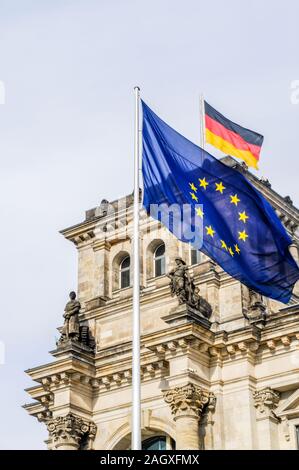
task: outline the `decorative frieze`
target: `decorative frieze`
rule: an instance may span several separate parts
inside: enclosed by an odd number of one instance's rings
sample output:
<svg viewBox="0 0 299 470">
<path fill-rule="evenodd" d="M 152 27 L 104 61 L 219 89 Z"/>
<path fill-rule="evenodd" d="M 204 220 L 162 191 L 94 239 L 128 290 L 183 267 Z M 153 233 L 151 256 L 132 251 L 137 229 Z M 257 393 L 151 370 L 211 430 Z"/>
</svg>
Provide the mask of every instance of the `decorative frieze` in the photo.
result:
<svg viewBox="0 0 299 470">
<path fill-rule="evenodd" d="M 252 353 L 252 354 L 269 351 L 273 354 L 278 350 L 280 351 L 282 345 L 284 348 L 288 348 L 292 345 L 292 341 L 296 339 L 296 335 L 283 335 L 285 336 L 276 337 L 271 339 L 263 340 L 246 340 L 228 344 L 222 343 L 209 347 L 209 352 L 210 356 L 220 358 L 230 357 L 232 358 L 238 354 L 236 353 Z"/>
<path fill-rule="evenodd" d="M 77 246 L 79 246 L 83 244 L 83 243 L 90 242 L 95 236 L 95 235 L 93 230 L 88 230 L 90 231 L 83 232 L 74 236 L 75 237 L 70 238 L 71 241 Z"/>
<path fill-rule="evenodd" d="M 209 343 L 205 343 L 194 336 L 190 335 L 174 340 L 171 340 L 161 344 L 148 346 L 148 350 L 149 349 L 154 352 L 158 357 L 162 357 L 169 353 L 172 355 L 179 353 L 186 353 L 188 348 L 192 348 L 201 352 L 206 353 L 209 348 Z"/>
<path fill-rule="evenodd" d="M 254 399 L 254 405 L 257 410 L 258 416 L 260 418 L 270 418 L 268 417 L 276 418 L 274 411 L 277 406 L 279 402 L 280 396 L 279 392 L 276 391 L 269 387 L 266 387 L 258 391 L 255 391 L 253 395 Z"/>
<path fill-rule="evenodd" d="M 77 383 L 81 383 L 86 385 L 90 385 L 94 390 L 99 389 L 108 390 L 120 387 L 121 386 L 125 386 L 130 384 L 132 379 L 132 369 L 127 369 L 113 373 L 112 373 L 95 378 L 91 378 L 83 374 L 79 374 L 75 376 Z M 141 366 L 140 371 L 141 377 L 143 381 L 153 378 L 157 378 L 163 376 L 168 373 L 168 362 L 164 360 L 159 360 L 159 361 L 146 364 Z M 72 379 L 73 381 L 73 374 Z"/>
<path fill-rule="evenodd" d="M 59 449 L 79 449 L 82 442 L 83 437 L 90 441 L 92 441 L 95 437 L 97 429 L 96 425 L 91 421 L 84 420 L 84 419 L 69 412 L 66 416 L 59 416 L 49 420 L 47 424 L 47 428 L 49 432 L 49 437 L 51 438 L 54 448 Z"/>
<path fill-rule="evenodd" d="M 291 338 L 288 336 L 283 336 L 282 338 L 281 336 L 281 341 L 283 345 L 287 347 L 290 346 L 291 342 Z"/>
</svg>

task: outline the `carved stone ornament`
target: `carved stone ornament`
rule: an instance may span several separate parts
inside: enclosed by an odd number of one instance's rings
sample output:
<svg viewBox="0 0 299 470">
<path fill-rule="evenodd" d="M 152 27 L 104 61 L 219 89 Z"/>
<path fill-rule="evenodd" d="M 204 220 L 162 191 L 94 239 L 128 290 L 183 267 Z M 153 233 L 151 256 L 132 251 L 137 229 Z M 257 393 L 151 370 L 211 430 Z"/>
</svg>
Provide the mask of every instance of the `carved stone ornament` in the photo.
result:
<svg viewBox="0 0 299 470">
<path fill-rule="evenodd" d="M 265 186 L 271 188 L 271 184 L 268 178 L 267 178 L 263 176 L 260 178 L 260 182 Z"/>
<path fill-rule="evenodd" d="M 72 339 L 78 341 L 80 332 L 79 317 L 80 310 L 81 306 L 79 301 L 76 298 L 76 293 L 72 291 L 69 295 L 70 299 L 65 306 L 65 310 L 63 315 L 64 319 L 64 324 L 62 330 L 61 339 L 60 337 L 59 343 Z"/>
<path fill-rule="evenodd" d="M 253 393 L 254 400 L 254 404 L 257 410 L 259 418 L 270 418 L 268 417 L 276 418 L 274 411 L 278 404 L 280 398 L 280 394 L 269 387 L 267 387 Z"/>
<path fill-rule="evenodd" d="M 240 164 L 240 166 L 243 171 L 243 172 L 247 172 L 248 170 L 248 166 L 245 161 L 242 161 Z"/>
<path fill-rule="evenodd" d="M 262 295 L 252 289 L 248 288 L 248 302 L 247 311 L 244 315 L 249 321 L 264 320 L 265 320 L 267 316 L 266 311 L 266 307 L 264 303 Z"/>
<path fill-rule="evenodd" d="M 203 410 L 206 405 L 208 405 L 211 398 L 211 395 L 206 391 L 199 386 L 191 383 L 186 385 L 165 391 L 163 393 L 164 399 L 166 403 L 170 405 L 171 411 L 174 416 L 175 421 L 178 417 L 185 416 L 192 416 L 200 419 Z"/>
<path fill-rule="evenodd" d="M 88 438 L 89 441 L 92 441 L 95 437 L 97 429 L 96 425 L 92 421 L 87 421 L 71 413 L 70 413 L 65 416 L 60 416 L 55 418 L 48 421 L 47 426 L 49 433 L 50 438 L 52 438 L 53 443 L 56 448 L 64 446 L 70 446 L 75 449 L 79 449 L 83 438 Z"/>
<path fill-rule="evenodd" d="M 285 202 L 290 205 L 293 205 L 293 202 L 289 195 L 288 195 L 284 197 Z"/>
<path fill-rule="evenodd" d="M 66 304 L 63 316 L 64 318 L 64 324 L 61 330 L 61 335 L 59 339 L 56 343 L 58 347 L 63 346 L 72 342 L 80 343 L 83 345 L 93 349 L 94 347 L 93 341 L 91 337 L 89 327 L 85 325 L 80 326 L 79 317 L 81 306 L 80 302 L 76 298 L 76 293 L 72 291 L 69 295 L 70 299 Z"/>
<path fill-rule="evenodd" d="M 199 295 L 199 289 L 195 286 L 193 281 L 190 276 L 188 269 L 184 260 L 179 257 L 175 259 L 176 266 L 167 275 L 170 279 L 170 287 L 172 296 L 176 295 L 178 299 L 180 305 L 185 304 L 198 311 L 205 317 L 208 318 L 211 316 L 212 310 L 211 306 L 204 298 Z"/>
</svg>

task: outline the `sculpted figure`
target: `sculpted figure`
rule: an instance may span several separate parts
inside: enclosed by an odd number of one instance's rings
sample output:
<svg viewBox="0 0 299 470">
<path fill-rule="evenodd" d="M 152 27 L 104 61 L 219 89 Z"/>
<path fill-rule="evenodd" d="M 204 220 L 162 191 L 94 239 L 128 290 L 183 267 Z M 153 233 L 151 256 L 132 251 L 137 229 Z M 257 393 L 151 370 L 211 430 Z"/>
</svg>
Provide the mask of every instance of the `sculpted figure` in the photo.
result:
<svg viewBox="0 0 299 470">
<path fill-rule="evenodd" d="M 170 278 L 170 286 L 172 295 L 178 296 L 179 304 L 185 303 L 191 300 L 191 281 L 187 266 L 183 259 L 178 257 L 179 258 L 175 258 L 176 267 L 170 271 L 167 276 Z"/>
<path fill-rule="evenodd" d="M 262 295 L 258 293 L 252 289 L 248 288 L 249 294 L 249 309 L 258 307 L 259 306 L 263 305 L 263 299 Z"/>
<path fill-rule="evenodd" d="M 244 315 L 246 319 L 255 321 L 256 320 L 263 319 L 265 320 L 267 316 L 266 307 L 264 303 L 262 295 L 252 289 L 248 288 L 248 295 L 247 312 L 245 309 L 244 314 Z"/>
<path fill-rule="evenodd" d="M 76 293 L 72 291 L 69 295 L 70 299 L 65 306 L 65 310 L 63 315 L 65 319 L 61 337 L 59 342 L 70 339 L 79 340 L 79 332 L 80 334 L 79 325 L 79 314 L 81 306 L 80 302 L 76 298 Z"/>
<path fill-rule="evenodd" d="M 184 260 L 179 257 L 175 259 L 176 266 L 167 274 L 170 279 L 170 287 L 172 296 L 176 295 L 178 298 L 179 304 L 186 304 L 190 307 L 200 312 L 204 317 L 208 318 L 211 316 L 212 310 L 211 306 L 204 298 L 200 296 L 199 292 L 199 288 L 194 285 L 193 279 L 191 279 L 188 268 Z"/>
</svg>

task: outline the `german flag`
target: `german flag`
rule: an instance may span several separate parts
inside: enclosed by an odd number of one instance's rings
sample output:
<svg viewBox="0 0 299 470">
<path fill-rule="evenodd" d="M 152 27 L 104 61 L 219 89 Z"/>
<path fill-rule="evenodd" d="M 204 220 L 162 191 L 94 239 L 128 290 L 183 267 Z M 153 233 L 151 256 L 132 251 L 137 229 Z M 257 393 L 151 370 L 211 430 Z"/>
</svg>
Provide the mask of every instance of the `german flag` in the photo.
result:
<svg viewBox="0 0 299 470">
<path fill-rule="evenodd" d="M 258 164 L 260 152 L 264 137 L 261 135 L 255 132 L 245 128 L 231 121 L 222 115 L 205 101 L 205 125 L 206 141 L 223 152 L 230 155 L 244 160 L 248 166 L 258 169 Z"/>
</svg>

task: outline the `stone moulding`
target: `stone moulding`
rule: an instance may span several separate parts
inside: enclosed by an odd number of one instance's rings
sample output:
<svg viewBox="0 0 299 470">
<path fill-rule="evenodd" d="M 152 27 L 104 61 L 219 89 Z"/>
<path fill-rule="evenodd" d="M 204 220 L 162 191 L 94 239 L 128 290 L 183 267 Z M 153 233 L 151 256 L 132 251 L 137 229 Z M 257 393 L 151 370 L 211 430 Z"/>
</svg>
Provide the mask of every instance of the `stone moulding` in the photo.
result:
<svg viewBox="0 0 299 470">
<path fill-rule="evenodd" d="M 95 376 L 82 371 L 70 370 L 61 373 L 57 373 L 41 378 L 41 385 L 27 390 L 34 399 L 37 400 L 47 407 L 53 403 L 53 391 L 60 388 L 68 386 L 82 385 L 96 389 L 100 389 L 104 391 L 107 389 L 111 389 L 129 385 L 131 383 L 132 375 L 132 369 L 124 368 L 123 370 L 113 371 L 104 375 L 99 376 Z M 140 370 L 142 382 L 167 375 L 169 371 L 169 366 L 168 362 L 158 357 L 158 360 L 145 364 L 141 364 Z M 36 395 L 36 390 L 39 390 L 42 386 L 42 394 L 41 391 L 37 397 Z"/>
</svg>

